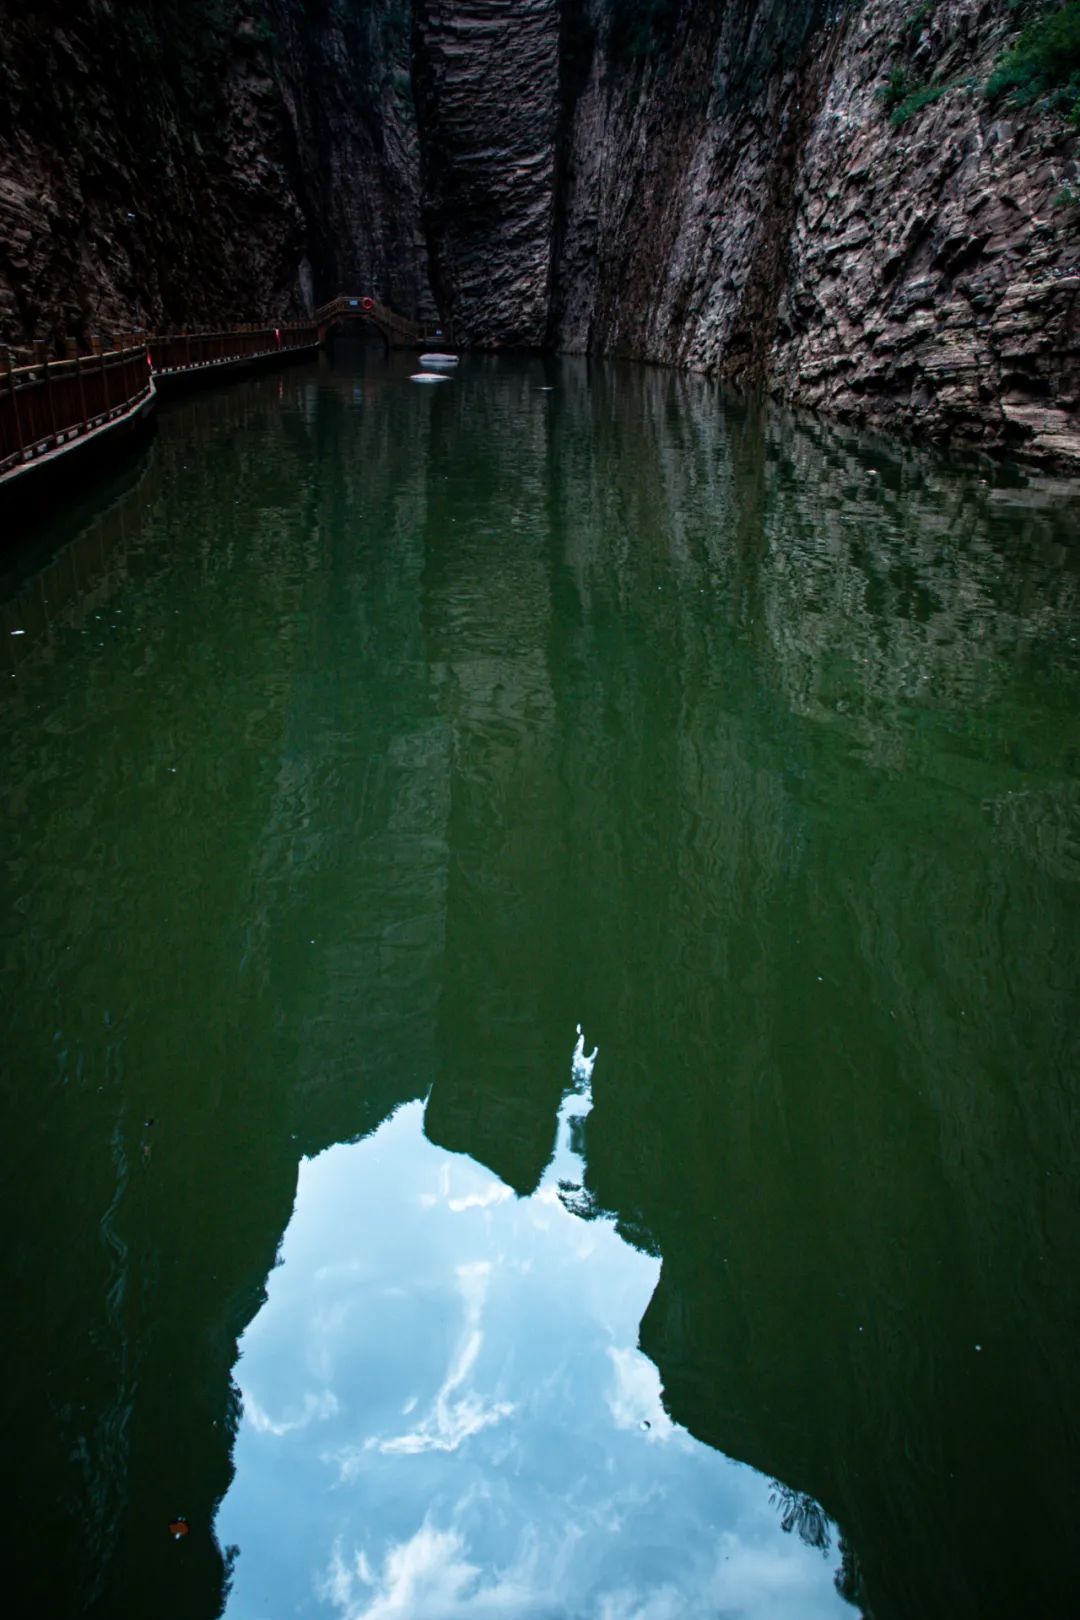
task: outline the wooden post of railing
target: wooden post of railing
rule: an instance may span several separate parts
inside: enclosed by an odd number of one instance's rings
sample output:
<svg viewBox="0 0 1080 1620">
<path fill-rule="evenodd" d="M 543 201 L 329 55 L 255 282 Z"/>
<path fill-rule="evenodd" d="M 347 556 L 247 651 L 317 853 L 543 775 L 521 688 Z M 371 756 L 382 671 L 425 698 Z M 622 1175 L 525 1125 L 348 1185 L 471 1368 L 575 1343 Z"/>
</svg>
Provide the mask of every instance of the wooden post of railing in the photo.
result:
<svg viewBox="0 0 1080 1620">
<path fill-rule="evenodd" d="M 100 335 L 96 332 L 91 335 L 89 342 L 91 354 L 91 362 L 96 361 L 96 365 L 91 364 L 91 376 L 96 372 L 100 383 L 99 399 L 101 412 L 106 414 L 108 409 L 107 390 L 102 359 L 102 349 Z"/>
<path fill-rule="evenodd" d="M 57 434 L 56 425 L 55 410 L 49 366 L 47 346 L 43 341 L 37 340 L 34 345 L 35 351 L 35 361 L 42 366 L 49 418 L 51 439 L 55 443 Z"/>
<path fill-rule="evenodd" d="M 4 344 L 4 357 L 8 388 L 11 398 L 12 417 L 20 462 L 25 458 L 25 449 L 10 348 Z"/>
<path fill-rule="evenodd" d="M 75 338 L 70 337 L 66 340 L 67 358 L 74 364 L 80 404 L 81 418 L 81 432 L 85 432 L 88 425 L 88 413 L 86 403 L 84 382 L 77 342 Z"/>
<path fill-rule="evenodd" d="M 112 401 L 111 374 L 107 365 L 106 354 L 101 335 L 97 332 L 92 339 L 92 349 L 97 361 L 97 368 L 101 383 L 102 413 L 107 417 L 111 414 Z"/>
</svg>

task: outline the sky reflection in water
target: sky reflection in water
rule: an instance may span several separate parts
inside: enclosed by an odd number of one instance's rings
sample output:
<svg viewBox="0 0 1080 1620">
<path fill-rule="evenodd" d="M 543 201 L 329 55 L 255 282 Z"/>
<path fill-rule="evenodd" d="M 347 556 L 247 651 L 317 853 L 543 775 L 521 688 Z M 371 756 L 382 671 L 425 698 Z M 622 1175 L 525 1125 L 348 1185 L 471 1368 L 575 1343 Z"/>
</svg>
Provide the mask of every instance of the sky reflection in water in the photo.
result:
<svg viewBox="0 0 1080 1620">
<path fill-rule="evenodd" d="M 535 1194 L 522 1200 L 476 1161 L 435 1148 L 423 1135 L 423 1105 L 407 1104 L 365 1141 L 335 1146 L 301 1164 L 296 1205 L 264 1305 L 242 1338 L 237 1377 L 243 1400 L 232 1484 L 217 1519 L 219 1541 L 238 1550 L 227 1620 L 294 1614 L 373 1620 L 494 1616 L 590 1616 L 600 1620 L 851 1615 L 833 1584 L 839 1556 L 831 1526 L 825 1553 L 782 1529 L 773 1482 L 697 1441 L 664 1413 L 657 1369 L 637 1348 L 639 1323 L 659 1276 L 660 1262 L 624 1242 L 607 1217 L 588 1218 L 579 1149 L 591 1099 L 581 1076 L 561 1105 L 557 1151 Z"/>
</svg>

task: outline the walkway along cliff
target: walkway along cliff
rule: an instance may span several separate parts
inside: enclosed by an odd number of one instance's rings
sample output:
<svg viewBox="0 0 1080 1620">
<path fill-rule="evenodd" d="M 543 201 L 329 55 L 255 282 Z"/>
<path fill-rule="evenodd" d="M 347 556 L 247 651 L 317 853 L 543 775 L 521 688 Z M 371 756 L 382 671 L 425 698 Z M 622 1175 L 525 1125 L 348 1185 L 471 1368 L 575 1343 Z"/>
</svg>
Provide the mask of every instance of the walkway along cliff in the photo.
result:
<svg viewBox="0 0 1080 1620">
<path fill-rule="evenodd" d="M 73 15 L 53 0 L 20 17 L 0 3 L 0 338 L 81 336 L 94 323 L 159 327 L 230 325 L 252 306 L 302 320 L 342 285 L 364 285 L 417 322 L 443 316 L 463 346 L 530 346 L 617 355 L 696 369 L 844 417 L 1080 472 L 1080 165 L 1068 74 L 1080 67 L 1079 0 L 549 0 L 322 0 L 200 0 L 168 19 L 144 0 Z M 1050 66 L 1030 73 L 1032 30 L 1057 28 Z"/>
<path fill-rule="evenodd" d="M 29 363 L 14 365 L 11 349 L 0 346 L 0 512 L 51 504 L 70 492 L 69 478 L 84 476 L 93 464 L 106 462 L 150 423 L 157 396 L 271 365 L 312 356 L 338 324 L 356 322 L 375 328 L 388 349 L 418 347 L 443 334 L 439 328 L 407 319 L 368 296 L 343 294 L 320 308 L 310 321 L 271 326 L 248 325 L 229 331 L 124 335 L 107 348 L 95 337 L 86 356 L 79 353 L 74 339 L 67 339 L 65 359 L 51 359 L 45 343 L 37 342 Z"/>
</svg>

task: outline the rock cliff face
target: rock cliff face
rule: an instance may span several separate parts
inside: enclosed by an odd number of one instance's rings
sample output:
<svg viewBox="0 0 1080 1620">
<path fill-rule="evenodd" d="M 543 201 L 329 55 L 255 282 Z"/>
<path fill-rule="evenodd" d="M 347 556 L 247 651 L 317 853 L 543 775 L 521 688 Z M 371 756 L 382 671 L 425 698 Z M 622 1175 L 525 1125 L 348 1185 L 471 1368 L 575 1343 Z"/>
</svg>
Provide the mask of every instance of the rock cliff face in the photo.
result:
<svg viewBox="0 0 1080 1620">
<path fill-rule="evenodd" d="M 470 343 L 539 346 L 547 334 L 553 230 L 556 198 L 555 167 L 559 105 L 559 7 L 556 0 L 517 0 L 511 17 L 503 0 L 415 0 L 415 73 L 423 141 L 426 217 L 440 302 Z"/>
<path fill-rule="evenodd" d="M 349 282 L 363 283 L 408 312 L 430 308 L 419 208 L 418 163 L 408 68 L 408 13 L 390 0 L 371 0 L 363 6 L 292 0 L 197 0 L 179 7 L 156 0 L 101 0 L 77 9 L 49 0 L 32 6 L 0 0 L 0 337 L 15 340 L 102 328 L 209 324 L 297 314 Z"/>
<path fill-rule="evenodd" d="M 503 29 L 496 100 L 514 105 L 510 124 L 480 94 L 495 81 L 471 37 L 491 34 L 500 5 L 433 0 L 417 7 L 420 54 L 437 55 L 436 33 L 452 30 L 456 49 L 443 71 L 454 92 L 421 99 L 421 138 L 426 153 L 441 152 L 455 177 L 436 186 L 428 217 L 448 313 L 464 342 L 548 341 L 559 348 L 617 353 L 702 369 L 849 417 L 929 430 L 938 437 L 1080 466 L 1079 210 L 1075 202 L 1076 138 L 1059 112 L 988 102 L 982 88 L 1023 15 L 1006 0 L 867 0 L 854 6 L 833 0 L 531 0 L 529 33 Z M 933 88 L 934 97 L 899 128 L 889 118 L 881 92 L 890 73 Z M 472 221 L 514 218 L 516 229 L 484 233 Z M 455 211 L 470 223 L 457 229 L 444 223 Z M 557 108 L 551 61 L 558 54 Z M 539 294 L 547 256 L 546 300 Z"/>
<path fill-rule="evenodd" d="M 464 345 L 552 347 L 623 355 L 701 369 L 818 409 L 1080 469 L 1080 176 L 1076 135 L 1059 110 L 987 100 L 982 87 L 1037 0 L 654 0 L 218 0 L 174 8 L 155 0 L 101 0 L 75 13 L 53 0 L 31 7 L 0 0 L 0 337 L 81 331 L 94 322 L 176 324 L 292 314 L 347 283 L 368 287 L 407 313 L 441 313 Z M 929 92 L 902 127 L 891 121 L 882 93 L 888 79 Z"/>
</svg>

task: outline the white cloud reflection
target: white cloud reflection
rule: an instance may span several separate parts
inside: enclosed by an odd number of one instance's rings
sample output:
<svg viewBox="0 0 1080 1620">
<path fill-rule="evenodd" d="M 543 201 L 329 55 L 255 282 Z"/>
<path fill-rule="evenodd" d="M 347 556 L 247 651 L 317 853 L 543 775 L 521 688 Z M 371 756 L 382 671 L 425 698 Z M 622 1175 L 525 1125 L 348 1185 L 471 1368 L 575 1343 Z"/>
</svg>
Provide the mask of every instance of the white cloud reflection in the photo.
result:
<svg viewBox="0 0 1080 1620">
<path fill-rule="evenodd" d="M 243 1390 L 242 1395 L 244 1420 L 258 1433 L 280 1437 L 297 1432 L 307 1427 L 313 1422 L 324 1421 L 337 1415 L 340 1410 L 339 1402 L 332 1390 L 326 1390 L 318 1394 L 311 1392 L 305 1394 L 300 1411 L 296 1416 L 274 1419 L 261 1407 L 251 1390 Z"/>
<path fill-rule="evenodd" d="M 829 1561 L 781 1528 L 767 1479 L 702 1445 L 667 1417 L 657 1368 L 637 1349 L 639 1323 L 660 1275 L 658 1259 L 627 1246 L 608 1219 L 581 1220 L 559 1197 L 559 1176 L 583 1179 L 583 1168 L 564 1150 L 533 1197 L 518 1199 L 485 1169 L 424 1139 L 420 1106 L 407 1106 L 364 1141 L 332 1149 L 302 1167 L 296 1208 L 263 1306 L 241 1345 L 246 1419 L 237 1436 L 234 1479 L 214 1527 L 220 1543 L 240 1546 L 226 1620 L 258 1620 L 287 1612 L 334 1620 L 740 1620 L 836 1620 L 851 1613 L 834 1589 Z"/>
<path fill-rule="evenodd" d="M 533 1586 L 536 1571 L 517 1570 L 485 1579 L 484 1571 L 467 1557 L 464 1538 L 456 1532 L 437 1530 L 426 1520 L 412 1537 L 391 1547 L 377 1576 L 362 1552 L 347 1564 L 338 1545 L 334 1549 L 330 1568 L 319 1586 L 319 1595 L 329 1599 L 345 1620 L 492 1620 L 509 1616 L 530 1617 L 552 1612 L 549 1604 Z"/>
<path fill-rule="evenodd" d="M 426 1416 L 410 1431 L 387 1439 L 369 1438 L 364 1448 L 388 1455 L 415 1455 L 427 1451 L 453 1452 L 474 1435 L 498 1423 L 514 1411 L 514 1402 L 484 1400 L 480 1395 L 464 1387 L 473 1372 L 483 1345 L 482 1318 L 491 1270 L 489 1262 L 471 1262 L 454 1268 L 464 1306 L 464 1336 Z M 343 1480 L 356 1476 L 360 1459 L 353 1453 L 342 1459 L 341 1470 Z"/>
<path fill-rule="evenodd" d="M 494 1181 L 480 1191 L 476 1191 L 460 1197 L 452 1197 L 447 1200 L 449 1209 L 457 1214 L 474 1208 L 490 1208 L 505 1202 L 513 1197 L 512 1189 L 503 1183 Z"/>
<path fill-rule="evenodd" d="M 473 1556 L 467 1536 L 456 1528 L 437 1529 L 428 1515 L 414 1534 L 390 1546 L 377 1571 L 362 1549 L 345 1558 L 340 1542 L 334 1546 L 329 1566 L 316 1583 L 316 1595 L 331 1604 L 343 1620 L 572 1620 L 737 1620 L 754 1614 L 773 1620 L 801 1620 L 828 1612 L 818 1601 L 796 1541 L 751 1548 L 726 1533 L 701 1557 L 699 1548 L 685 1548 L 685 1565 L 678 1579 L 614 1586 L 583 1606 L 574 1553 L 578 1543 L 594 1533 L 588 1523 L 566 1521 L 557 1540 L 541 1542 L 535 1533 L 527 1534 L 512 1565 L 500 1568 L 487 1567 Z"/>
<path fill-rule="evenodd" d="M 619 1429 L 642 1429 L 653 1442 L 666 1440 L 677 1430 L 662 1405 L 659 1374 L 654 1364 L 635 1350 L 611 1346 L 608 1352 L 614 1371 L 614 1384 L 607 1401 L 613 1420 Z"/>
</svg>

